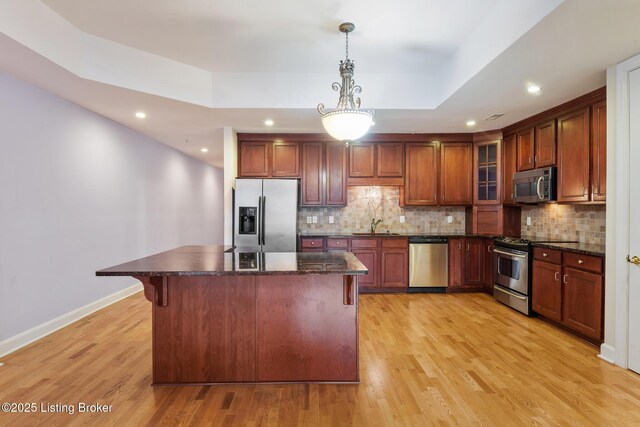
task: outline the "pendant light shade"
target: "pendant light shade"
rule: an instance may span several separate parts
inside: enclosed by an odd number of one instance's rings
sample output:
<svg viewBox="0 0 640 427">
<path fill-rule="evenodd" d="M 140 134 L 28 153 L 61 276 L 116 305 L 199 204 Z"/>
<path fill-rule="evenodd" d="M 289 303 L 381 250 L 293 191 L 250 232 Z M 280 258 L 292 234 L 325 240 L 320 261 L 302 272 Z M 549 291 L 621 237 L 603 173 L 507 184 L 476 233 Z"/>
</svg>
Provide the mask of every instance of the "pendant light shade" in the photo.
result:
<svg viewBox="0 0 640 427">
<path fill-rule="evenodd" d="M 317 108 L 322 116 L 322 122 L 324 127 L 328 134 L 334 138 L 347 144 L 358 139 L 367 133 L 373 123 L 374 110 L 370 109 L 361 111 L 360 106 L 361 101 L 359 97 L 354 98 L 354 93 L 359 94 L 362 90 L 361 86 L 356 85 L 353 79 L 354 69 L 354 62 L 348 58 L 348 36 L 355 28 L 354 24 L 350 23 L 342 23 L 338 29 L 346 35 L 346 57 L 344 61 L 340 61 L 339 69 L 342 81 L 342 83 L 334 82 L 332 88 L 340 93 L 338 104 L 335 110 L 326 113 L 324 104 L 319 104 Z"/>
</svg>

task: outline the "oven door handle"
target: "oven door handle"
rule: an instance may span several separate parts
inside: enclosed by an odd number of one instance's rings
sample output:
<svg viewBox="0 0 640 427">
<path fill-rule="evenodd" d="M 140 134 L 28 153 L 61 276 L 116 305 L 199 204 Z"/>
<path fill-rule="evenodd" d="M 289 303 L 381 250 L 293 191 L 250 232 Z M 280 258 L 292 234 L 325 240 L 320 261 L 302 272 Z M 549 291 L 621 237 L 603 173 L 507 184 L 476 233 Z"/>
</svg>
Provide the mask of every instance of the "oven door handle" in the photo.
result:
<svg viewBox="0 0 640 427">
<path fill-rule="evenodd" d="M 524 255 L 506 252 L 500 250 L 494 247 L 493 252 L 499 254 L 512 257 L 522 258 L 526 258 L 527 256 L 526 254 Z"/>
<path fill-rule="evenodd" d="M 505 293 L 509 294 L 509 295 L 521 300 L 526 300 L 527 298 L 523 296 L 519 295 L 505 289 L 494 286 L 494 289 L 498 290 Z"/>
</svg>

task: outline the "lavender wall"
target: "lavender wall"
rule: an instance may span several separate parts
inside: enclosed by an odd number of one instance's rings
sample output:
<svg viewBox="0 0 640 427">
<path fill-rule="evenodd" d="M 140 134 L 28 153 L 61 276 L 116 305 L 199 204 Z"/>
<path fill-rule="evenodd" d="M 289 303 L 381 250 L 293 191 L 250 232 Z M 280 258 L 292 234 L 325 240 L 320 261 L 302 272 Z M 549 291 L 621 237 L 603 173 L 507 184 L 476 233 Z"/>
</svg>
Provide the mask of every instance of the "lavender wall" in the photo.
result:
<svg viewBox="0 0 640 427">
<path fill-rule="evenodd" d="M 223 239 L 223 175 L 221 170 L 189 157 L 158 142 L 6 74 L 0 74 L 0 342 L 134 284 L 136 280 L 129 278 L 97 278 L 94 273 L 98 269 L 186 244 L 221 244 Z"/>
</svg>

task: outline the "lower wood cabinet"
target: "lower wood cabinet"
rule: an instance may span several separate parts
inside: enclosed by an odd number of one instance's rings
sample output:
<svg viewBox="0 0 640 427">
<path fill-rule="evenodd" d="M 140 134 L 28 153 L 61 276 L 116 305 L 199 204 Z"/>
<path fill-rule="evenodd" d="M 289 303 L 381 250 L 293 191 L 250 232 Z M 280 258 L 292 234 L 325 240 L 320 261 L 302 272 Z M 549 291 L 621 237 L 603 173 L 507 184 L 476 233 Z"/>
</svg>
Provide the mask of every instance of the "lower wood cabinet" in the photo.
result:
<svg viewBox="0 0 640 427">
<path fill-rule="evenodd" d="M 449 239 L 449 289 L 454 292 L 465 291 L 484 291 L 492 293 L 493 281 L 493 240 L 490 238 L 478 237 L 459 237 Z"/>
<path fill-rule="evenodd" d="M 361 290 L 372 292 L 378 292 L 404 290 L 408 289 L 408 239 L 404 238 L 366 238 L 362 239 L 351 239 L 351 252 L 370 270 L 367 276 L 359 276 L 359 286 Z"/>
<path fill-rule="evenodd" d="M 532 292 L 532 307 L 535 312 L 545 317 L 560 323 L 569 328 L 587 337 L 601 341 L 603 337 L 603 291 L 604 287 L 603 268 L 603 259 L 599 257 L 583 255 L 570 252 L 539 248 L 534 248 L 534 252 Z"/>
</svg>

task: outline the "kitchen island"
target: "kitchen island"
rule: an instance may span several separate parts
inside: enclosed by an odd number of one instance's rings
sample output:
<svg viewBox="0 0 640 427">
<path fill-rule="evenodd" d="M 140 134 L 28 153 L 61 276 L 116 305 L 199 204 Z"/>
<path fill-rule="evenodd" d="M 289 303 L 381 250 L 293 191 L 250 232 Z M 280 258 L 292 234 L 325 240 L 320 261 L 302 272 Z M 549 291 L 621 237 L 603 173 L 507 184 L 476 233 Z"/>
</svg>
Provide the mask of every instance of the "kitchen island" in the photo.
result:
<svg viewBox="0 0 640 427">
<path fill-rule="evenodd" d="M 367 274 L 367 268 L 351 253 L 263 253 L 245 249 L 220 246 L 186 246 L 98 271 L 97 276 L 131 276 L 143 282 L 145 297 L 152 303 L 153 385 L 259 382 L 358 382 L 358 275 Z"/>
</svg>

